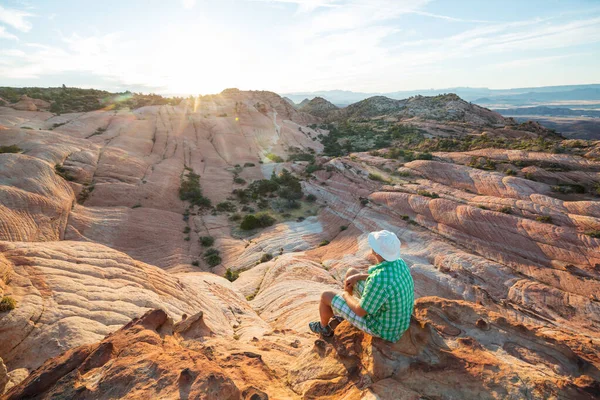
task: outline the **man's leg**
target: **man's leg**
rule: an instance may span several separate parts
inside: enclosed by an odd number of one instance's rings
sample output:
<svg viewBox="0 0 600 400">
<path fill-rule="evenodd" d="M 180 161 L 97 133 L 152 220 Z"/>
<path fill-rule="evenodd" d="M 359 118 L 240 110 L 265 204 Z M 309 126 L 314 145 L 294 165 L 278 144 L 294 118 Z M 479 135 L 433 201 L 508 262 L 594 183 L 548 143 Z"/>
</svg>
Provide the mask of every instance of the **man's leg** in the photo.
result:
<svg viewBox="0 0 600 400">
<path fill-rule="evenodd" d="M 335 292 L 331 291 L 324 291 L 321 296 L 319 310 L 320 314 L 321 324 L 324 327 L 328 325 L 330 321 L 334 314 L 331 305 L 331 303 L 336 294 Z"/>
</svg>

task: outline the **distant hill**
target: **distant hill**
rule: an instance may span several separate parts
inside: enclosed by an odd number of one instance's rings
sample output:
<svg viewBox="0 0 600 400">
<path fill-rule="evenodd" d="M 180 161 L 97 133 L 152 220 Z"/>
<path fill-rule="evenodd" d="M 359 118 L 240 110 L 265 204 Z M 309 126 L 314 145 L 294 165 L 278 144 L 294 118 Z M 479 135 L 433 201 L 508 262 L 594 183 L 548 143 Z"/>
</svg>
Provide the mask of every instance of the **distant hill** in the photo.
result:
<svg viewBox="0 0 600 400">
<path fill-rule="evenodd" d="M 328 116 L 332 111 L 338 110 L 338 107 L 333 104 L 325 99 L 321 97 L 316 97 L 311 100 L 307 102 L 302 101 L 302 106 L 298 108 L 300 111 L 305 112 L 318 117 L 324 118 Z"/>
<path fill-rule="evenodd" d="M 393 99 L 402 99 L 417 95 L 428 96 L 435 96 L 448 93 L 455 93 L 463 99 L 480 104 L 497 104 L 501 100 L 509 104 L 522 105 L 531 104 L 530 101 L 545 102 L 553 101 L 578 100 L 587 101 L 591 100 L 600 102 L 600 84 L 589 84 L 587 85 L 572 85 L 503 89 L 495 89 L 462 87 L 435 89 L 427 89 L 381 93 L 366 93 L 338 90 L 289 93 L 283 94 L 297 103 L 306 98 L 323 97 L 337 106 L 342 107 L 375 96 L 383 96 Z"/>
<path fill-rule="evenodd" d="M 423 121 L 454 122 L 466 122 L 478 126 L 506 125 L 506 121 L 501 115 L 493 111 L 465 101 L 455 94 L 445 94 L 436 96 L 416 96 L 401 100 L 392 99 L 384 96 L 375 96 L 350 105 L 337 111 L 329 112 L 327 119 L 331 121 L 342 120 L 366 120 L 376 117 L 387 117 L 403 119 L 410 119 L 415 118 Z"/>
</svg>

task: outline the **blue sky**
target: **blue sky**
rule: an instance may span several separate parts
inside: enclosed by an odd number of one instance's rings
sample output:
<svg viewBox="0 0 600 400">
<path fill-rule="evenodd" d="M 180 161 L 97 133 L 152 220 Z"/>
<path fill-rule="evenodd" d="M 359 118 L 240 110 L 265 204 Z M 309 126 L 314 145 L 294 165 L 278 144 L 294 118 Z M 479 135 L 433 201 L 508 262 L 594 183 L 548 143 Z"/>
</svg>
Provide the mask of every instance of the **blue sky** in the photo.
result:
<svg viewBox="0 0 600 400">
<path fill-rule="evenodd" d="M 464 86 L 502 88 L 573 84 L 600 83 L 600 1 L 596 0 L 506 0 L 502 1 L 396 0 L 154 0 L 103 1 L 71 0 L 50 1 L 0 0 L 0 86 L 56 86 L 61 85 L 176 94 L 199 94 L 216 93 L 227 87 L 269 90 L 280 92 L 328 90 L 338 89 L 369 92 L 379 92 Z"/>
</svg>

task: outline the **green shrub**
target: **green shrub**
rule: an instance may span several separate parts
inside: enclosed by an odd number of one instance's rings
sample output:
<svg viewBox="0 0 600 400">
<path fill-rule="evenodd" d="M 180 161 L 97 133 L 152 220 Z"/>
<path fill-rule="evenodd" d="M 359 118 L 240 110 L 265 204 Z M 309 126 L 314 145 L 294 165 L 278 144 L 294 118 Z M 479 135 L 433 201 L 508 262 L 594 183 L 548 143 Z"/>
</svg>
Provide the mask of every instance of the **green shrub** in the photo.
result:
<svg viewBox="0 0 600 400">
<path fill-rule="evenodd" d="M 306 196 L 306 200 L 310 202 L 312 202 L 316 201 L 317 197 L 313 194 L 309 194 Z"/>
<path fill-rule="evenodd" d="M 558 185 L 550 187 L 552 191 L 557 192 L 564 194 L 569 194 L 574 193 L 581 194 L 585 193 L 585 187 L 581 185 L 577 184 L 560 184 Z"/>
<path fill-rule="evenodd" d="M 304 173 L 311 174 L 319 170 L 323 170 L 322 166 L 315 164 L 309 164 L 306 168 Z"/>
<path fill-rule="evenodd" d="M 342 225 L 344 226 L 340 226 L 340 231 L 344 231 L 348 229 L 348 226 Z"/>
<path fill-rule="evenodd" d="M 68 181 L 73 181 L 74 179 L 74 177 L 65 169 L 63 165 L 59 164 L 56 164 L 55 166 L 55 170 L 56 174 L 60 176 L 64 179 Z"/>
<path fill-rule="evenodd" d="M 315 156 L 309 153 L 295 153 L 288 156 L 288 162 L 297 161 L 307 161 L 310 163 L 314 163 L 315 161 Z"/>
<path fill-rule="evenodd" d="M 184 237 L 185 242 L 186 241 L 190 241 L 190 237 L 189 236 L 185 236 L 187 237 Z"/>
<path fill-rule="evenodd" d="M 512 212 L 512 208 L 509 206 L 505 206 L 501 208 L 498 211 L 505 214 L 511 214 Z"/>
<path fill-rule="evenodd" d="M 182 176 L 181 181 L 181 185 L 179 191 L 179 196 L 182 201 L 189 201 L 193 205 L 200 207 L 210 207 L 211 203 L 210 200 L 202 195 L 202 191 L 199 180 L 201 176 L 193 172 L 189 172 L 186 176 Z"/>
<path fill-rule="evenodd" d="M 228 218 L 232 221 L 239 221 L 243 218 L 242 217 L 240 214 L 236 213 L 232 215 Z"/>
<path fill-rule="evenodd" d="M 183 231 L 184 234 L 188 234 L 190 232 L 191 228 L 188 226 L 186 226 Z"/>
<path fill-rule="evenodd" d="M 435 198 L 439 198 L 439 196 L 438 194 L 434 192 L 430 192 L 426 190 L 418 190 L 417 193 L 419 195 L 432 198 L 435 199 Z"/>
<path fill-rule="evenodd" d="M 505 172 L 506 175 L 511 176 L 516 176 L 517 174 L 515 170 L 511 169 L 507 169 Z"/>
<path fill-rule="evenodd" d="M 328 240 L 324 240 L 319 243 L 319 247 L 325 246 L 329 244 L 330 242 Z"/>
<path fill-rule="evenodd" d="M 200 266 L 199 265 L 199 261 L 197 260 L 196 260 L 192 262 L 192 265 L 196 267 Z"/>
<path fill-rule="evenodd" d="M 536 181 L 535 177 L 534 176 L 531 172 L 526 172 L 524 175 L 525 178 L 529 180 Z"/>
<path fill-rule="evenodd" d="M 16 306 L 17 302 L 12 297 L 8 296 L 3 296 L 1 300 L 0 301 L 0 312 L 4 312 L 13 310 Z"/>
<path fill-rule="evenodd" d="M 431 153 L 427 152 L 423 152 L 425 153 L 421 153 L 415 158 L 418 160 L 432 160 L 433 157 Z"/>
<path fill-rule="evenodd" d="M 600 240 L 600 230 L 595 230 L 587 232 L 586 231 L 586 235 L 587 235 L 593 238 L 599 238 Z"/>
<path fill-rule="evenodd" d="M 244 165 L 244 167 L 254 167 L 255 165 L 255 164 L 250 162 L 246 162 Z"/>
<path fill-rule="evenodd" d="M 477 205 L 477 207 L 484 210 L 488 210 L 488 207 L 485 206 L 480 204 L 481 205 Z"/>
<path fill-rule="evenodd" d="M 18 153 L 22 152 L 22 149 L 15 145 L 11 145 L 7 146 L 0 146 L 0 154 L 7 153 Z"/>
<path fill-rule="evenodd" d="M 283 158 L 282 158 L 279 156 L 272 153 L 268 153 L 266 156 L 267 158 L 276 163 L 279 163 L 284 162 Z"/>
<path fill-rule="evenodd" d="M 537 216 L 536 219 L 536 221 L 546 223 L 551 223 L 553 222 L 551 216 Z"/>
<path fill-rule="evenodd" d="M 273 259 L 273 256 L 269 253 L 265 253 L 261 256 L 260 260 L 260 264 L 261 263 L 267 262 Z"/>
<path fill-rule="evenodd" d="M 212 267 L 216 266 L 220 264 L 222 260 L 220 256 L 220 252 L 217 250 L 213 248 L 211 248 L 205 252 L 203 257 L 209 266 Z"/>
<path fill-rule="evenodd" d="M 139 203 L 137 203 L 131 207 L 133 209 L 142 207 L 143 206 Z"/>
<path fill-rule="evenodd" d="M 369 173 L 368 178 L 372 180 L 381 182 L 385 183 L 389 183 L 389 180 L 386 179 L 380 175 L 375 173 Z"/>
<path fill-rule="evenodd" d="M 231 270 L 229 267 L 226 271 L 225 276 L 225 278 L 231 282 L 233 282 L 238 279 L 239 275 L 240 275 L 240 271 L 236 270 Z"/>
<path fill-rule="evenodd" d="M 211 247 L 214 243 L 215 240 L 214 237 L 210 236 L 203 236 L 199 238 L 199 240 L 200 244 L 205 247 Z"/>
<path fill-rule="evenodd" d="M 400 218 L 405 221 L 407 221 L 411 218 L 407 215 L 401 215 L 401 217 Z"/>
<path fill-rule="evenodd" d="M 250 230 L 258 228 L 264 228 L 270 226 L 274 224 L 276 220 L 267 213 L 259 213 L 255 215 L 251 214 L 246 215 L 243 219 L 239 227 L 244 230 Z"/>
<path fill-rule="evenodd" d="M 225 201 L 218 203 L 216 207 L 217 211 L 224 212 L 234 212 L 238 209 L 237 208 L 234 204 L 229 201 Z"/>
<path fill-rule="evenodd" d="M 238 177 L 234 177 L 233 182 L 237 184 L 246 184 L 246 180 L 242 179 L 244 178 Z"/>
</svg>

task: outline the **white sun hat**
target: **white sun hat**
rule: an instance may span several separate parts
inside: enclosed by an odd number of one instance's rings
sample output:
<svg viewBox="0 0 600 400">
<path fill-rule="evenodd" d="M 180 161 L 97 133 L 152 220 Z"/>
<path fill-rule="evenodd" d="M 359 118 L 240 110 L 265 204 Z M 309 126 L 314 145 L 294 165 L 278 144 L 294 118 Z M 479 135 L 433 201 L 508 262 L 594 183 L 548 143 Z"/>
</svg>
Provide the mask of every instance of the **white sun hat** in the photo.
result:
<svg viewBox="0 0 600 400">
<path fill-rule="evenodd" d="M 373 250 L 387 261 L 394 261 L 400 258 L 400 248 L 401 242 L 394 233 L 386 230 L 382 230 L 380 231 L 368 233 L 368 243 Z"/>
</svg>

